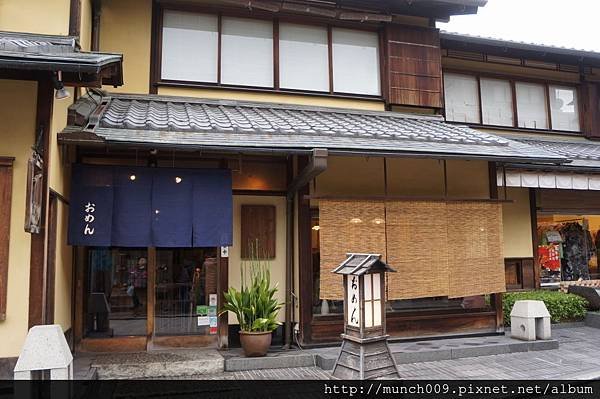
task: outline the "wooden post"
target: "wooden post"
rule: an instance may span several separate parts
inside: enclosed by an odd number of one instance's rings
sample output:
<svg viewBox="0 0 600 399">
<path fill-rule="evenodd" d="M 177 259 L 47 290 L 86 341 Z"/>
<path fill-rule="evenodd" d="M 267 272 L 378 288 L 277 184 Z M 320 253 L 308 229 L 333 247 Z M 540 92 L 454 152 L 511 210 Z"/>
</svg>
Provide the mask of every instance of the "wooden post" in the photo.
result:
<svg viewBox="0 0 600 399">
<path fill-rule="evenodd" d="M 218 248 L 218 254 L 217 283 L 218 299 L 217 308 L 219 312 L 221 310 L 225 300 L 224 293 L 228 288 L 229 283 L 228 280 L 228 274 L 229 258 L 221 256 L 220 248 Z M 228 349 L 228 313 L 226 312 L 219 316 L 218 317 L 218 336 L 217 341 L 219 349 Z"/>
<path fill-rule="evenodd" d="M 30 257 L 29 302 L 28 327 L 45 323 L 46 295 L 46 252 L 48 197 L 48 175 L 50 156 L 50 129 L 53 105 L 53 98 L 54 90 L 49 73 L 46 78 L 38 81 L 37 98 L 37 111 L 35 129 L 33 133 L 34 141 L 39 143 L 43 162 L 43 172 L 40 232 L 36 234 L 31 234 Z"/>
<path fill-rule="evenodd" d="M 148 252 L 147 271 L 147 323 L 146 346 L 147 350 L 152 348 L 154 333 L 155 311 L 155 296 L 156 274 L 157 259 L 156 252 L 156 247 L 149 247 L 147 251 Z"/>
</svg>

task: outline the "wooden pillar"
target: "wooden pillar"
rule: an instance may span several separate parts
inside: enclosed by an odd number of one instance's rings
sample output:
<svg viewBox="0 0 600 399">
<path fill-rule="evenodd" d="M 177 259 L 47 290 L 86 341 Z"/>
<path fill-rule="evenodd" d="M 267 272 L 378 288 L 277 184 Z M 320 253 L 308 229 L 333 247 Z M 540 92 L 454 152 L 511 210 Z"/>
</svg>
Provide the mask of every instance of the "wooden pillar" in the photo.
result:
<svg viewBox="0 0 600 399">
<path fill-rule="evenodd" d="M 217 261 L 218 261 L 217 276 L 217 284 L 218 298 L 217 309 L 221 310 L 224 304 L 225 299 L 224 294 L 229 285 L 228 276 L 229 257 L 222 256 L 222 254 L 219 247 Z M 228 323 L 228 311 L 218 316 L 218 349 L 228 349 L 228 332 L 229 328 Z"/>
<path fill-rule="evenodd" d="M 298 249 L 299 285 L 300 299 L 299 303 L 301 339 L 303 343 L 310 343 L 312 334 L 312 311 L 313 289 L 313 281 L 311 241 L 311 220 L 310 205 L 309 201 L 304 199 L 305 195 L 309 194 L 309 186 L 300 188 L 297 195 L 298 217 Z M 303 170 L 308 163 L 308 158 L 304 156 L 298 158 L 297 170 Z"/>
<path fill-rule="evenodd" d="M 147 261 L 147 296 L 147 323 L 146 346 L 147 350 L 152 348 L 154 333 L 155 311 L 155 296 L 156 274 L 157 259 L 156 252 L 157 252 L 156 247 L 149 247 L 147 251 L 148 258 Z"/>
<path fill-rule="evenodd" d="M 84 297 L 85 287 L 85 272 L 86 268 L 87 252 L 85 248 L 80 246 L 74 247 L 73 276 L 74 292 L 73 337 L 75 348 L 78 348 L 80 343 L 83 338 L 84 331 L 85 315 Z"/>
<path fill-rule="evenodd" d="M 29 310 L 28 325 L 30 329 L 33 325 L 45 324 L 46 282 L 47 275 L 46 264 L 46 256 L 48 196 L 48 179 L 50 144 L 50 131 L 53 103 L 54 89 L 52 85 L 50 73 L 43 79 L 38 81 L 37 90 L 37 109 L 34 139 L 39 144 L 43 162 L 43 169 L 40 232 L 36 234 L 31 234 L 30 257 L 29 302 Z"/>
<path fill-rule="evenodd" d="M 496 332 L 503 332 L 504 330 L 503 308 L 502 305 L 502 293 L 491 294 L 490 300 L 492 307 L 496 313 Z M 497 172 L 497 166 L 495 162 L 488 162 L 489 190 L 490 199 L 498 199 Z"/>
<path fill-rule="evenodd" d="M 533 258 L 533 264 L 534 288 L 539 290 L 541 283 L 541 271 L 538 256 L 538 248 L 537 219 L 537 208 L 536 189 L 530 187 L 529 192 L 530 207 L 531 229 L 532 236 Z"/>
</svg>

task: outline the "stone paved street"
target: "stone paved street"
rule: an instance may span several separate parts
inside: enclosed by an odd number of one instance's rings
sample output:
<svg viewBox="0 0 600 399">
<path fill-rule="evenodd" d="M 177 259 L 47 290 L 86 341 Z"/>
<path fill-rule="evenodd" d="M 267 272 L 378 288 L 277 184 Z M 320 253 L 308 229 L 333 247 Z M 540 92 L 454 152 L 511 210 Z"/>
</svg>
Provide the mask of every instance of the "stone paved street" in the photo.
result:
<svg viewBox="0 0 600 399">
<path fill-rule="evenodd" d="M 409 379 L 600 379 L 600 329 L 585 327 L 578 328 L 558 329 L 553 330 L 553 337 L 559 340 L 559 349 L 544 351 L 507 354 L 420 363 L 404 364 L 399 366 L 402 377 Z"/>
<path fill-rule="evenodd" d="M 537 351 L 428 362 L 404 364 L 398 365 L 402 378 L 407 379 L 426 379 L 430 380 L 441 379 L 600 379 L 600 329 L 585 327 L 554 329 L 553 336 L 561 342 L 558 350 Z M 229 372 L 209 376 L 205 375 L 182 377 L 186 379 L 224 379 L 239 380 L 282 379 L 287 380 L 310 379 L 328 379 L 330 373 L 317 367 L 302 367 L 300 368 L 290 368 Z"/>
</svg>

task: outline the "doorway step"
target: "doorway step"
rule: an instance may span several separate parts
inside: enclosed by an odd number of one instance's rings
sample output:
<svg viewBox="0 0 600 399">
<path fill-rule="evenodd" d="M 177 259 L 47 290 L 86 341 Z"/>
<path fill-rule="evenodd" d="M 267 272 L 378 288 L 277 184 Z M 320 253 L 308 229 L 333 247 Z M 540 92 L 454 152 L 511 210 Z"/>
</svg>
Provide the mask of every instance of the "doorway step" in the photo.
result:
<svg viewBox="0 0 600 399">
<path fill-rule="evenodd" d="M 174 349 L 172 350 L 159 350 L 147 352 L 123 353 L 109 353 L 88 355 L 92 358 L 89 361 L 90 369 L 94 370 L 98 379 L 130 379 L 153 378 L 181 378 L 182 376 L 219 374 L 224 372 L 224 359 L 216 349 Z"/>
</svg>

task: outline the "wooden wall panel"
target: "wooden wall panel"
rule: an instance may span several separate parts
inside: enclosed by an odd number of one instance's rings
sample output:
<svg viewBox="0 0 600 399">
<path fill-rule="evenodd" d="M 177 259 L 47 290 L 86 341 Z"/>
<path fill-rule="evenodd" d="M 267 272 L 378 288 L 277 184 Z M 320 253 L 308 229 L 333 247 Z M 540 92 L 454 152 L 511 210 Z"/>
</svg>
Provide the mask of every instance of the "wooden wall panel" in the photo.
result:
<svg viewBox="0 0 600 399">
<path fill-rule="evenodd" d="M 388 100 L 390 104 L 438 108 L 442 108 L 442 76 L 440 43 L 438 30 L 429 28 L 389 25 L 386 31 L 386 46 L 388 90 Z"/>
<path fill-rule="evenodd" d="M 600 139 L 600 90 L 597 82 L 587 82 L 582 84 L 579 96 L 581 104 L 580 106 L 580 110 L 582 122 L 582 130 L 587 137 L 595 139 Z"/>
<path fill-rule="evenodd" d="M 242 259 L 249 259 L 251 252 L 250 244 L 254 244 L 258 239 L 259 245 L 259 257 L 267 259 L 273 259 L 276 255 L 276 208 L 272 205 L 242 205 L 241 210 L 241 241 Z"/>
<path fill-rule="evenodd" d="M 11 209 L 13 165 L 14 158 L 0 157 L 0 220 L 2 221 L 0 224 L 0 320 L 6 320 L 7 296 L 8 274 L 9 248 Z"/>
</svg>

